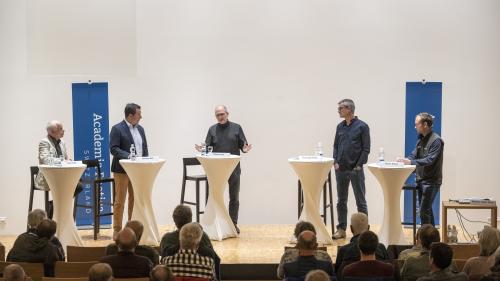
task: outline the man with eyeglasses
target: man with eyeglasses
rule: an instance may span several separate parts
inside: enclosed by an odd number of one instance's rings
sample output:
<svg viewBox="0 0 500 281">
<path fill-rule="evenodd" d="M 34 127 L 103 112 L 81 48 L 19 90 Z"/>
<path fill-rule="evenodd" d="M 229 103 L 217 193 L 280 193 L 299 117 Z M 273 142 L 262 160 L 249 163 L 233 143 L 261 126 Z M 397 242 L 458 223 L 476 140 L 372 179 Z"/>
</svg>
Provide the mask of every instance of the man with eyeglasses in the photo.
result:
<svg viewBox="0 0 500 281">
<path fill-rule="evenodd" d="M 365 195 L 365 178 L 363 169 L 363 165 L 366 164 L 370 150 L 370 137 L 369 126 L 354 115 L 355 105 L 351 99 L 343 99 L 338 104 L 338 112 L 340 117 L 345 119 L 338 124 L 335 137 L 333 154 L 335 173 L 337 185 L 337 195 L 338 199 L 337 203 L 338 221 L 337 230 L 332 237 L 334 239 L 341 239 L 346 237 L 347 217 L 347 203 L 349 191 L 349 183 L 351 183 L 355 198 L 358 212 L 368 214 L 368 210 Z"/>
<path fill-rule="evenodd" d="M 234 155 L 240 155 L 240 150 L 244 153 L 248 152 L 252 149 L 252 145 L 247 142 L 246 138 L 241 126 L 238 124 L 228 120 L 229 113 L 225 105 L 220 105 L 215 108 L 215 116 L 218 123 L 210 127 L 206 136 L 205 145 L 213 147 L 213 152 L 230 153 Z M 230 199 L 229 204 L 229 212 L 231 219 L 234 224 L 239 235 L 240 231 L 237 225 L 238 221 L 239 203 L 240 180 L 241 168 L 239 162 L 228 181 L 229 187 L 229 195 Z M 195 148 L 200 152 L 202 151 L 202 145 L 195 144 Z"/>
<path fill-rule="evenodd" d="M 427 224 L 435 225 L 434 216 L 432 208 L 432 204 L 440 188 L 442 181 L 443 153 L 444 143 L 440 136 L 433 131 L 434 116 L 426 112 L 418 113 L 415 119 L 415 128 L 419 136 L 416 147 L 410 155 L 406 158 L 398 158 L 397 161 L 402 162 L 407 165 L 416 165 L 416 178 L 418 198 L 420 207 L 420 216 L 422 225 Z"/>
</svg>

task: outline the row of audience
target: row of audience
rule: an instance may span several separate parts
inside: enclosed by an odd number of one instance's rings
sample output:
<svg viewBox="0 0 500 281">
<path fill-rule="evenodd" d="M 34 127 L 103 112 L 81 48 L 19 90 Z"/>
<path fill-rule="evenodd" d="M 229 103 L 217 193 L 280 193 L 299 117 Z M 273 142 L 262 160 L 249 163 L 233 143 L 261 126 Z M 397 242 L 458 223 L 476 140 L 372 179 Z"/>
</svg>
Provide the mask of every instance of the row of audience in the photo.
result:
<svg viewBox="0 0 500 281">
<path fill-rule="evenodd" d="M 439 243 L 439 231 L 431 225 L 424 225 L 418 230 L 416 246 L 400 253 L 398 263 L 393 263 L 384 245 L 379 243 L 377 235 L 369 230 L 368 217 L 362 213 L 352 214 L 350 228 L 353 235 L 349 243 L 339 248 L 335 264 L 325 249 L 318 249 L 315 227 L 309 222 L 299 222 L 296 226 L 294 233 L 298 241 L 295 248 L 286 248 L 277 270 L 277 278 L 303 278 L 307 276 L 307 280 L 320 280 L 326 276 L 329 280 L 334 277 L 340 280 L 351 280 L 355 278 L 381 278 L 413 281 L 454 280 L 458 281 L 473 280 L 500 280 L 500 230 L 486 226 L 479 236 L 480 256 L 468 259 L 461 273 L 456 272 L 456 266 L 452 263 L 453 251 L 447 244 Z M 143 231 L 143 225 L 138 221 L 129 221 L 116 237 L 115 243 L 106 246 L 106 256 L 88 272 L 91 279 L 93 275 L 96 281 L 106 281 L 112 276 L 116 278 L 133 278 L 148 277 L 157 281 L 172 280 L 173 276 L 202 278 L 208 280 L 220 280 L 220 259 L 214 250 L 209 238 L 198 223 L 193 223 L 191 208 L 180 204 L 174 209 L 173 218 L 177 229 L 164 235 L 161 241 L 159 254 L 154 248 L 139 244 Z M 47 219 L 44 210 L 33 210 L 28 216 L 29 230 L 18 237 L 7 257 L 7 261 L 18 262 L 43 262 L 46 276 L 54 276 L 54 265 L 56 261 L 65 261 L 65 254 L 60 242 L 55 236 L 57 226 L 55 222 Z M 12 270 L 12 276 L 19 276 L 19 267 L 7 267 L 3 277 L 7 278 Z"/>
</svg>

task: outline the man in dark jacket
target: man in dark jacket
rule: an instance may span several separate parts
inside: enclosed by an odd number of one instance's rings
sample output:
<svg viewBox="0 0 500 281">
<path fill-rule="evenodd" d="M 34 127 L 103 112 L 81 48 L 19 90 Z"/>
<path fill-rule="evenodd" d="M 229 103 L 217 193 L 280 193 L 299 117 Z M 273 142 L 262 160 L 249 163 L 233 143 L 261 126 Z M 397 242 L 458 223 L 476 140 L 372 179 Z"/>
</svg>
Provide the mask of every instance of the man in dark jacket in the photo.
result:
<svg viewBox="0 0 500 281">
<path fill-rule="evenodd" d="M 397 159 L 407 165 L 416 165 L 416 178 L 418 197 L 420 208 L 420 212 L 421 224 L 431 224 L 435 226 L 432 204 L 440 188 L 442 181 L 443 153 L 444 143 L 439 135 L 433 131 L 434 116 L 424 112 L 418 114 L 415 119 L 415 127 L 419 137 L 416 147 L 407 158 Z"/>
<path fill-rule="evenodd" d="M 134 195 L 131 181 L 123 168 L 119 162 L 122 159 L 126 159 L 130 158 L 132 144 L 134 148 L 136 156 L 140 157 L 144 156 L 148 156 L 148 148 L 144 128 L 138 124 L 142 118 L 141 107 L 133 102 L 126 105 L 124 112 L 125 119 L 112 127 L 110 134 L 110 152 L 113 156 L 111 169 L 115 182 L 115 187 L 116 191 L 115 198 L 115 202 L 113 208 L 113 230 L 114 228 L 113 238 L 116 238 L 117 233 L 122 229 L 122 224 L 125 200 L 128 192 L 128 220 L 131 219 L 134 203 Z"/>
<path fill-rule="evenodd" d="M 125 228 L 118 233 L 116 241 L 119 250 L 116 255 L 111 255 L 101 258 L 100 262 L 109 264 L 111 266 L 114 278 L 140 278 L 149 277 L 149 274 L 152 268 L 152 264 L 150 260 L 143 256 L 136 255 L 134 251 L 137 244 L 137 240 L 134 232 L 129 228 Z"/>
<path fill-rule="evenodd" d="M 56 246 L 55 246 L 49 241 L 55 233 L 57 227 L 55 222 L 51 220 L 46 219 L 39 223 L 37 228 L 36 233 L 30 232 L 20 235 L 16 240 L 12 248 L 9 252 L 7 257 L 7 261 L 12 262 L 20 262 L 43 263 L 44 267 L 45 276 L 52 277 L 54 276 L 54 266 L 56 261 L 63 261 Z"/>
</svg>

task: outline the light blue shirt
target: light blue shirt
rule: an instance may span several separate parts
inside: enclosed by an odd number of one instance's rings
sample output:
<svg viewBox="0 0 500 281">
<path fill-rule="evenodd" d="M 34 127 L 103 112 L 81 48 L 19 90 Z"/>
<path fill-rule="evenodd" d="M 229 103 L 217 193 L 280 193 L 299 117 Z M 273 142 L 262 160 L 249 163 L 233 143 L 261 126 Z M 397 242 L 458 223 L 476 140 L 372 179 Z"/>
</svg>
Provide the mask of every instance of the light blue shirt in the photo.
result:
<svg viewBox="0 0 500 281">
<path fill-rule="evenodd" d="M 142 157 L 143 153 L 143 141 L 140 133 L 137 126 L 138 125 L 134 126 L 126 120 L 125 121 L 128 127 L 133 138 L 134 143 L 136 151 L 136 155 L 139 157 Z"/>
</svg>

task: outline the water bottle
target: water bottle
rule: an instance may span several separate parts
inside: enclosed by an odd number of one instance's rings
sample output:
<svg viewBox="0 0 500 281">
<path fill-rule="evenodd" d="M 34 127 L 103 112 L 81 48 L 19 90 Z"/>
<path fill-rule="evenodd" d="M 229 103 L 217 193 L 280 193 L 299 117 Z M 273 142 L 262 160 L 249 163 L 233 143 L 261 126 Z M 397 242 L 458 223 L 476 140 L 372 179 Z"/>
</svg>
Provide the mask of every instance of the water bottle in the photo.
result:
<svg viewBox="0 0 500 281">
<path fill-rule="evenodd" d="M 384 163 L 385 161 L 385 154 L 384 149 L 382 146 L 379 150 L 379 159 L 378 157 L 379 163 Z"/>
<path fill-rule="evenodd" d="M 322 143 L 320 142 L 318 142 L 317 147 L 315 153 L 316 156 L 322 157 L 323 155 Z"/>
<path fill-rule="evenodd" d="M 130 149 L 130 159 L 133 161 L 137 160 L 136 159 L 136 154 L 135 145 L 133 144 L 131 144 Z"/>
</svg>

